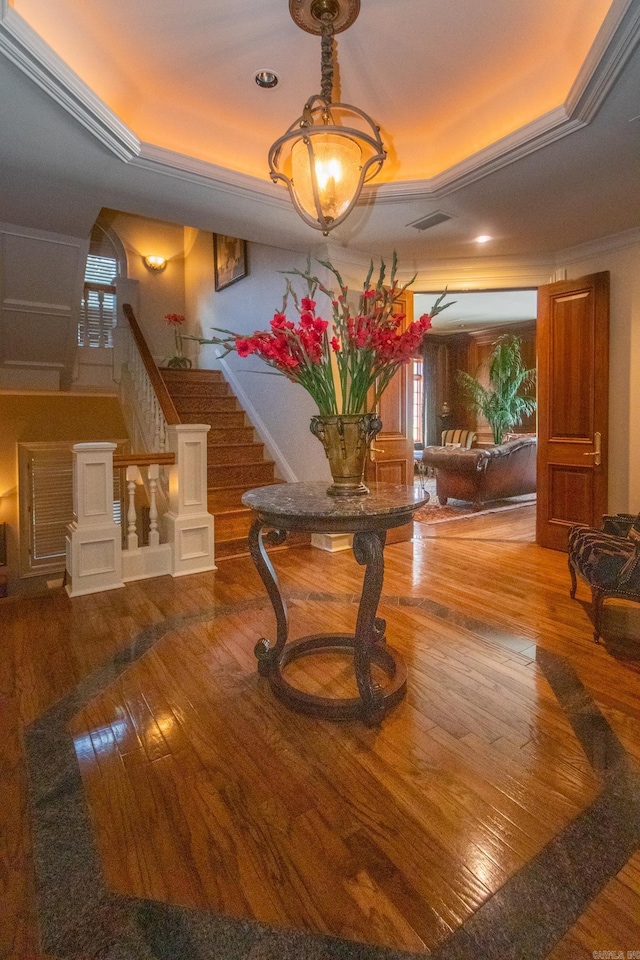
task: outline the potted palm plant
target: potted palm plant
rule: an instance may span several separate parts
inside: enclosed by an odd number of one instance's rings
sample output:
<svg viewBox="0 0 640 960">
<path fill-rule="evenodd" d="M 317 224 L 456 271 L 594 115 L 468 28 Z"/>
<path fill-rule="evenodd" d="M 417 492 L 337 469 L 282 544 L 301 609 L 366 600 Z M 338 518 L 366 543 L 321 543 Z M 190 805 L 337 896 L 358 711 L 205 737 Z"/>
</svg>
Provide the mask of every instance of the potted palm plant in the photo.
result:
<svg viewBox="0 0 640 960">
<path fill-rule="evenodd" d="M 462 371 L 458 371 L 457 379 L 470 406 L 485 417 L 492 429 L 494 444 L 500 444 L 505 433 L 522 422 L 523 418 L 536 410 L 535 387 L 536 370 L 526 369 L 521 354 L 521 339 L 513 335 L 506 334 L 499 337 L 495 342 L 489 359 L 488 374 L 489 386 L 484 386 L 477 377 Z"/>
</svg>

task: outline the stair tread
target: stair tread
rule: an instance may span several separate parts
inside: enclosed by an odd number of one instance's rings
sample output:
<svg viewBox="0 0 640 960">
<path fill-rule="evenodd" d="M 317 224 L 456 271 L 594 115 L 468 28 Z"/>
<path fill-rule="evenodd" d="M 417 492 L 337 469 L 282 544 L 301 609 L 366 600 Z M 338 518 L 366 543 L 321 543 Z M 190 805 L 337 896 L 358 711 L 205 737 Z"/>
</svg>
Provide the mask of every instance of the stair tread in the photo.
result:
<svg viewBox="0 0 640 960">
<path fill-rule="evenodd" d="M 235 442 L 220 442 L 212 443 L 211 446 L 221 447 L 228 448 L 241 447 L 245 447 L 264 446 L 263 441 L 239 441 Z"/>
<path fill-rule="evenodd" d="M 220 492 L 234 490 L 232 491 L 242 490 L 246 491 L 271 484 L 271 480 L 261 480 L 244 480 L 239 483 L 232 481 L 226 484 L 221 482 L 213 483 L 208 483 L 207 490 L 210 495 Z"/>
<path fill-rule="evenodd" d="M 236 484 L 224 485 L 224 486 L 208 484 L 207 489 L 208 493 L 221 490 L 227 491 L 234 490 L 248 490 L 254 488 L 246 483 L 234 483 Z M 274 479 L 269 481 L 264 481 L 261 486 L 275 485 L 283 483 L 284 481 L 278 479 Z M 236 510 L 240 508 L 232 508 Z"/>
<path fill-rule="evenodd" d="M 227 540 L 221 540 L 217 542 L 218 548 L 222 548 L 216 555 L 216 560 L 232 559 L 237 556 L 245 556 L 249 554 L 248 545 L 248 540 L 246 536 L 244 537 L 238 537 Z M 297 546 L 308 545 L 310 542 L 310 535 L 305 533 L 293 533 L 290 539 L 290 542 L 279 545 L 270 546 L 266 547 L 269 552 L 286 550 L 291 546 Z"/>
<path fill-rule="evenodd" d="M 220 468 L 229 469 L 235 467 L 247 468 L 251 469 L 260 466 L 266 466 L 268 465 L 273 466 L 275 462 L 269 459 L 263 459 L 254 462 L 232 461 L 226 463 L 216 464 L 216 463 L 208 465 L 208 469 L 222 469 Z"/>
<path fill-rule="evenodd" d="M 163 377 L 167 376 L 178 379 L 186 378 L 203 379 L 218 379 L 223 378 L 222 371 L 218 370 L 199 368 L 181 369 L 169 368 L 165 367 L 160 369 Z"/>
</svg>

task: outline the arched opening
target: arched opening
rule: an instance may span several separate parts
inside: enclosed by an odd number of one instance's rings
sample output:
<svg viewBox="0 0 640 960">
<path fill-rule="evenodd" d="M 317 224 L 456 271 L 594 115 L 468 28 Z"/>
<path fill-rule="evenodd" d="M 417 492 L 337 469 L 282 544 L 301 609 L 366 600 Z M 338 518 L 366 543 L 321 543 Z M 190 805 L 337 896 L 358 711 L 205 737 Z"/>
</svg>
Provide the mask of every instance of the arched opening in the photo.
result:
<svg viewBox="0 0 640 960">
<path fill-rule="evenodd" d="M 116 277 L 127 277 L 127 261 L 124 246 L 115 232 L 101 221 L 99 217 L 91 231 L 89 249 L 85 271 L 78 336 L 79 346 L 96 348 L 113 346 L 112 332 L 116 322 L 116 292 L 115 281 Z"/>
</svg>

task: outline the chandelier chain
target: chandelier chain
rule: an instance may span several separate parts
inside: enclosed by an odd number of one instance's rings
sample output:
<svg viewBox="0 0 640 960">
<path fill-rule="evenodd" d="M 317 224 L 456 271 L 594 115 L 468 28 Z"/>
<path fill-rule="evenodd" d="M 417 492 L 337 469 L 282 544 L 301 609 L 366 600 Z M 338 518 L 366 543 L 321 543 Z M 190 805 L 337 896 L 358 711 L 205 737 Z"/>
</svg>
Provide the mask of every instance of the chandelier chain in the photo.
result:
<svg viewBox="0 0 640 960">
<path fill-rule="evenodd" d="M 332 101 L 333 81 L 333 61 L 334 27 L 333 20 L 330 15 L 324 14 L 322 18 L 321 61 L 321 96 L 329 105 Z"/>
</svg>

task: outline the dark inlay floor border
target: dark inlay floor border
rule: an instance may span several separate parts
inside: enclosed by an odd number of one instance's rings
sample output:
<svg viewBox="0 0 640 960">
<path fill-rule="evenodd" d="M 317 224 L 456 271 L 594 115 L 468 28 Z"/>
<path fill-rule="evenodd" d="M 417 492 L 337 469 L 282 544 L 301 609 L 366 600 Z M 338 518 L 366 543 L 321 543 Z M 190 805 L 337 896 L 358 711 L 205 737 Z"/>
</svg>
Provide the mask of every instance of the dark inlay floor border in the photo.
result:
<svg viewBox="0 0 640 960">
<path fill-rule="evenodd" d="M 171 619 L 150 627 L 27 729 L 25 741 L 29 778 L 39 921 L 44 952 L 64 958 L 101 958 L 111 960 L 261 960 L 422 960 L 425 954 L 411 954 L 334 938 L 270 928 L 258 923 L 114 894 L 104 885 L 72 738 L 66 727 L 72 717 L 170 631 L 268 605 L 265 598 L 219 607 L 195 616 Z M 554 692 L 595 772 L 604 782 L 599 796 L 497 891 L 431 955 L 439 960 L 542 960 L 640 846 L 640 778 L 624 748 L 567 660 L 536 645 L 532 639 L 429 600 L 400 596 L 382 596 L 381 603 L 422 607 L 434 618 L 459 625 L 512 652 L 532 654 Z M 359 603 L 359 595 L 289 591 L 286 599 Z"/>
</svg>

